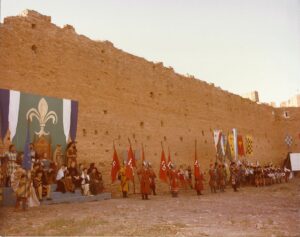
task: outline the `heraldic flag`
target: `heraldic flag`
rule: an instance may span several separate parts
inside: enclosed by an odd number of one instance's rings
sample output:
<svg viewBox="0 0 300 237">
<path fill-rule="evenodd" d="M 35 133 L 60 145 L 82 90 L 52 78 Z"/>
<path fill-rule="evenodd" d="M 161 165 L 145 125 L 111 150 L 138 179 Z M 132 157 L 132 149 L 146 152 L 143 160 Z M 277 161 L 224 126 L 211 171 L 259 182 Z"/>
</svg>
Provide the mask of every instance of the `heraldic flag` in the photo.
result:
<svg viewBox="0 0 300 237">
<path fill-rule="evenodd" d="M 237 135 L 238 152 L 238 155 L 241 156 L 245 156 L 245 152 L 244 148 L 242 135 Z"/>
<path fill-rule="evenodd" d="M 119 161 L 115 147 L 114 145 L 113 149 L 114 148 L 113 160 L 112 162 L 111 175 L 112 183 L 114 183 L 116 179 L 117 175 L 117 173 L 118 173 L 120 169 L 120 165 Z"/>
<path fill-rule="evenodd" d="M 28 119 L 30 122 L 30 127 L 29 136 L 34 140 L 43 136 L 51 140 L 52 150 L 54 150 L 57 144 L 60 144 L 64 150 L 69 140 L 75 141 L 77 128 L 78 106 L 78 102 L 73 100 L 56 98 L 45 96 L 29 94 L 12 90 L 0 89 L 0 117 L 1 122 L 0 127 L 2 141 L 9 134 L 10 140 L 16 147 L 18 151 L 23 151 L 27 137 Z"/>
<path fill-rule="evenodd" d="M 247 155 L 251 155 L 253 152 L 253 140 L 251 136 L 249 135 L 247 135 L 246 138 L 246 153 Z"/>
<path fill-rule="evenodd" d="M 165 156 L 164 150 L 162 148 L 161 158 L 160 167 L 159 176 L 160 180 L 164 182 L 168 182 L 167 172 L 167 168 Z"/>
</svg>

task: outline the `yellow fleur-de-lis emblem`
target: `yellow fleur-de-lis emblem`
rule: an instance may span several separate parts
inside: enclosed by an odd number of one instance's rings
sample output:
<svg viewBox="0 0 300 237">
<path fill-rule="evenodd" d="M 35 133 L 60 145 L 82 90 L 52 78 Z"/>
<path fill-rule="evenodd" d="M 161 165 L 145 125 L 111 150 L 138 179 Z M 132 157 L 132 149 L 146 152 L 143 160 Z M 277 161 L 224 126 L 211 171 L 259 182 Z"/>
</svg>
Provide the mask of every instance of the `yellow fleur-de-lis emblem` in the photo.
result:
<svg viewBox="0 0 300 237">
<path fill-rule="evenodd" d="M 43 135 L 49 135 L 49 132 L 47 132 L 46 133 L 45 128 L 47 121 L 52 120 L 52 123 L 55 124 L 57 123 L 57 114 L 53 111 L 49 111 L 48 113 L 48 105 L 45 99 L 43 97 L 39 102 L 38 106 L 38 110 L 34 108 L 32 108 L 27 112 L 26 117 L 28 121 L 29 118 L 31 122 L 32 121 L 34 117 L 39 121 L 40 127 L 40 131 L 34 133 L 36 134 L 40 137 Z"/>
</svg>

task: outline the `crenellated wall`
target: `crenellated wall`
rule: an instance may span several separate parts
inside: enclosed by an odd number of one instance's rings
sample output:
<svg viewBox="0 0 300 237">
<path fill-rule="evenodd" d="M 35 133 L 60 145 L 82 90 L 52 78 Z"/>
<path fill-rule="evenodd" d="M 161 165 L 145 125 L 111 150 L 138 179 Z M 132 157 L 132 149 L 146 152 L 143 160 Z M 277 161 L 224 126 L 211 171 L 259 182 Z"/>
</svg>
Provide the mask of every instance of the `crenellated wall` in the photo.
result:
<svg viewBox="0 0 300 237">
<path fill-rule="evenodd" d="M 236 127 L 241 135 L 252 135 L 254 140 L 254 153 L 249 159 L 255 161 L 281 163 L 288 151 L 300 151 L 300 108 L 276 109 L 266 105 L 260 105 L 196 79 L 183 76 L 174 72 L 172 68 L 166 68 L 160 63 L 153 63 L 117 49 L 109 42 L 94 41 L 82 35 L 78 35 L 72 26 L 58 27 L 51 23 L 51 19 L 31 10 L 21 16 L 5 18 L 0 27 L 0 88 L 13 89 L 31 93 L 79 100 L 78 140 L 79 160 L 83 162 L 94 162 L 101 167 L 108 184 L 112 157 L 112 143 L 115 138 L 117 149 L 121 158 L 124 150 L 128 148 L 128 138 L 132 139 L 133 149 L 139 149 L 144 142 L 146 159 L 152 163 L 157 172 L 159 168 L 161 148 L 160 141 L 164 142 L 165 150 L 170 147 L 172 159 L 178 164 L 192 165 L 194 157 L 194 140 L 198 139 L 198 156 L 201 166 L 206 169 L 211 161 L 215 159 L 215 150 L 213 142 L 213 129 L 222 129 L 225 133 Z M 289 149 L 284 142 L 286 134 L 294 136 L 294 144 Z M 283 118 L 283 111 L 288 111 L 290 118 Z"/>
</svg>

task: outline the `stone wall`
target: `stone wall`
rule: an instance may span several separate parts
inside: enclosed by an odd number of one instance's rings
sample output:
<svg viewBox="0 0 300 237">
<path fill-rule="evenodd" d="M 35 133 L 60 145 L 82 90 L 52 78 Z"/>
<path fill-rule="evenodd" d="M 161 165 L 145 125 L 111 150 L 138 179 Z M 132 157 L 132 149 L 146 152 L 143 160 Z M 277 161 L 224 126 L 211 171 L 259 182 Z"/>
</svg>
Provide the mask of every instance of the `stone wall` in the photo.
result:
<svg viewBox="0 0 300 237">
<path fill-rule="evenodd" d="M 28 11 L 20 16 L 6 18 L 0 28 L 0 88 L 13 89 L 25 92 L 79 100 L 78 142 L 79 158 L 80 162 L 96 162 L 104 173 L 106 184 L 110 182 L 109 174 L 113 151 L 112 146 L 114 139 L 120 156 L 122 157 L 123 151 L 128 148 L 128 138 L 130 138 L 134 149 L 140 149 L 143 142 L 146 157 L 158 172 L 161 149 L 160 143 L 162 140 L 166 150 L 170 148 L 172 158 L 177 165 L 183 164 L 192 165 L 194 157 L 194 140 L 198 139 L 198 158 L 203 169 L 207 169 L 210 162 L 215 160 L 215 150 L 213 142 L 213 129 L 222 129 L 225 133 L 236 127 L 241 135 L 252 134 L 254 141 L 254 153 L 249 159 L 255 161 L 281 163 L 288 151 L 300 151 L 300 109 L 292 108 L 276 109 L 266 105 L 261 105 L 220 89 L 203 81 L 177 74 L 170 68 L 164 67 L 162 63 L 153 63 L 115 48 L 111 42 L 93 41 L 82 35 L 78 35 L 72 26 L 58 27 L 51 23 L 51 18 L 32 11 Z M 294 137 L 294 145 L 289 149 L 284 142 L 284 137 L 288 133 Z M 283 111 L 288 111 L 290 118 L 283 118 Z"/>
</svg>

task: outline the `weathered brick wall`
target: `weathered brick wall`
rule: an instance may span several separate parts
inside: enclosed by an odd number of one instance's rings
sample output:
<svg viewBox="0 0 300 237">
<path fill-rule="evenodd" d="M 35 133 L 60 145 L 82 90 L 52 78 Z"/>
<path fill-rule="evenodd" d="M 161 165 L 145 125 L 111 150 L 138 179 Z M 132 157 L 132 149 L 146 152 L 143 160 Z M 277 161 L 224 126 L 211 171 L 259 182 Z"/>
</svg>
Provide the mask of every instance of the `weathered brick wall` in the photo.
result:
<svg viewBox="0 0 300 237">
<path fill-rule="evenodd" d="M 235 127 L 242 135 L 251 134 L 254 139 L 254 152 L 250 159 L 263 162 L 270 161 L 277 163 L 281 162 L 288 151 L 300 151 L 300 110 L 295 108 L 284 108 L 291 114 L 289 119 L 282 118 L 283 110 L 257 104 L 217 88 L 202 81 L 176 74 L 171 68 L 166 68 L 161 64 L 156 64 L 114 48 L 110 42 L 96 42 L 76 33 L 71 26 L 60 28 L 51 23 L 51 19 L 31 11 L 27 16 L 7 17 L 0 28 L 0 88 L 13 89 L 31 93 L 78 100 L 79 104 L 78 139 L 79 161 L 94 162 L 101 166 L 108 184 L 112 151 L 112 142 L 115 138 L 119 153 L 128 147 L 128 138 L 132 139 L 133 149 L 140 149 L 142 141 L 145 146 L 146 159 L 152 162 L 157 171 L 160 158 L 160 141 L 164 141 L 165 148 L 170 147 L 172 158 L 178 164 L 192 164 L 194 157 L 194 140 L 198 139 L 198 156 L 201 166 L 206 169 L 215 156 L 212 129 L 221 129 L 226 132 Z M 295 142 L 291 148 L 287 148 L 283 141 L 287 132 L 294 136 Z"/>
</svg>

